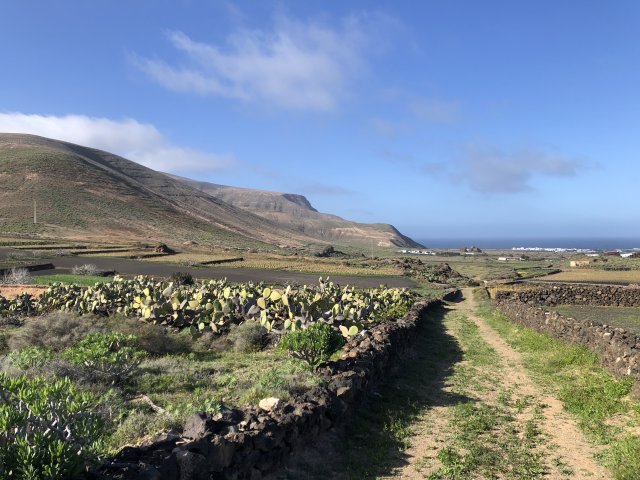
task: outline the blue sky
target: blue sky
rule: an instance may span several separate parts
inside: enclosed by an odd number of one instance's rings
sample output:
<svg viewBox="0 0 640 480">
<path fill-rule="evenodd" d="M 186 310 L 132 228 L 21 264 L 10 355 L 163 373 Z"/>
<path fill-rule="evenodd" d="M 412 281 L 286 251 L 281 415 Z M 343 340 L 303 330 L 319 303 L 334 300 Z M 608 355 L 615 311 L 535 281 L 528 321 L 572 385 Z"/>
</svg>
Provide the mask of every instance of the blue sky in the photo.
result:
<svg viewBox="0 0 640 480">
<path fill-rule="evenodd" d="M 158 169 L 217 183 L 305 194 L 316 208 L 358 221 L 391 223 L 415 238 L 488 237 L 640 237 L 640 211 L 637 207 L 640 166 L 640 2 L 633 1 L 348 1 L 263 2 L 138 0 L 40 1 L 3 2 L 0 35 L 0 131 L 30 132 L 109 150 Z"/>
</svg>

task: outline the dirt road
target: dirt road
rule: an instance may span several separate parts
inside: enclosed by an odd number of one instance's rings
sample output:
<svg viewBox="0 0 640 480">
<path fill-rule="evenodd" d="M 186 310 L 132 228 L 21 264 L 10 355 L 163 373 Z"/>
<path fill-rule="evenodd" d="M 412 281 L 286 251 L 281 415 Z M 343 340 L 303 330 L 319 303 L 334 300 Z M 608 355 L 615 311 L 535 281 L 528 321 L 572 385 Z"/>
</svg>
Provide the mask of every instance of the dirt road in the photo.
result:
<svg viewBox="0 0 640 480">
<path fill-rule="evenodd" d="M 509 391 L 513 396 L 511 404 L 529 402 L 528 408 L 505 408 L 505 413 L 517 418 L 508 428 L 523 427 L 518 438 L 526 437 L 528 427 L 537 429 L 537 440 L 531 444 L 530 455 L 539 457 L 540 471 L 530 473 L 531 478 L 568 479 L 585 480 L 610 479 L 610 474 L 593 460 L 597 450 L 587 442 L 573 419 L 563 411 L 562 404 L 558 399 L 547 394 L 532 381 L 525 368 L 521 354 L 508 345 L 483 319 L 477 315 L 472 289 L 465 289 L 463 301 L 452 305 L 449 315 L 461 314 L 476 327 L 479 339 L 495 352 L 497 363 L 475 366 L 474 376 L 487 380 L 476 386 L 470 382 L 464 387 L 465 393 L 482 405 L 494 406 L 500 403 L 500 396 Z M 422 479 L 442 468 L 441 451 L 448 446 L 446 440 L 442 446 L 434 442 L 433 428 L 429 428 L 429 435 L 419 434 L 413 437 L 406 452 L 407 464 L 392 475 L 397 478 Z M 444 406 L 427 411 L 421 420 L 423 424 L 438 425 L 441 432 L 450 427 L 446 419 L 451 416 Z M 464 347 L 465 339 L 454 333 Z M 534 428 L 530 422 L 535 418 Z M 521 478 L 528 478 L 526 473 Z"/>
<path fill-rule="evenodd" d="M 471 289 L 466 289 L 462 301 L 450 304 L 432 315 L 424 331 L 417 339 L 412 356 L 405 360 L 366 404 L 360 405 L 341 429 L 328 435 L 314 446 L 295 457 L 285 469 L 273 478 L 284 479 L 351 479 L 356 478 L 399 479 L 489 479 L 606 480 L 612 475 L 594 460 L 596 449 L 585 440 L 574 419 L 564 412 L 559 401 L 547 393 L 530 378 L 520 354 L 512 348 L 477 314 Z"/>
</svg>

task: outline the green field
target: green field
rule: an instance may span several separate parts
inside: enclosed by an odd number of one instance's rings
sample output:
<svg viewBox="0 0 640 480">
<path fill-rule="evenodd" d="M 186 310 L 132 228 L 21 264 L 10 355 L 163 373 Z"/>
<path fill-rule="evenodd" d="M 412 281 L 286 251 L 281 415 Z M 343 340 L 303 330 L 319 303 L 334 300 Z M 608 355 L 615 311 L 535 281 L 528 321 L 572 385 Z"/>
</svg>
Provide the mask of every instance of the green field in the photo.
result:
<svg viewBox="0 0 640 480">
<path fill-rule="evenodd" d="M 110 277 L 86 275 L 58 274 L 52 275 L 42 275 L 34 277 L 34 283 L 38 285 L 50 285 L 54 283 L 75 284 L 81 286 L 92 286 L 96 283 L 103 283 L 111 281 Z"/>
<path fill-rule="evenodd" d="M 640 336 L 640 307 L 604 307 L 592 306 L 570 305 L 561 305 L 553 307 L 547 307 L 548 310 L 556 311 L 562 315 L 572 317 L 577 319 L 595 322 L 625 329 Z"/>
</svg>

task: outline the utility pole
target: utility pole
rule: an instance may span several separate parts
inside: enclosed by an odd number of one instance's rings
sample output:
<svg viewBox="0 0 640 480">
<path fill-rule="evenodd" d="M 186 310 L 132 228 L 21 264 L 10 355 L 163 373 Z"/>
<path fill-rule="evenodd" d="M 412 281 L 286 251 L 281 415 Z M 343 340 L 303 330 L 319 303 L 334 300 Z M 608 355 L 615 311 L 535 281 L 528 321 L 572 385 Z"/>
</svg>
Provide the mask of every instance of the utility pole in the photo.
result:
<svg viewBox="0 0 640 480">
<path fill-rule="evenodd" d="M 37 212 L 36 205 L 36 201 L 34 198 L 34 202 L 33 204 L 34 208 L 33 213 L 33 223 L 36 224 L 37 224 Z"/>
</svg>

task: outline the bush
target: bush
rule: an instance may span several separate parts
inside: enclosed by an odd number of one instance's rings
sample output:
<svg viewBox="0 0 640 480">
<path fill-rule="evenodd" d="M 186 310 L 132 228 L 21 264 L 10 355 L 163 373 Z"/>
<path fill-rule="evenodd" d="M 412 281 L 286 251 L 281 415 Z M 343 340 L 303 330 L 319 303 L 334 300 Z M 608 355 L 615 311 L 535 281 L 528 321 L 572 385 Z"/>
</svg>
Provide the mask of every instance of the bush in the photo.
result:
<svg viewBox="0 0 640 480">
<path fill-rule="evenodd" d="M 321 364 L 329 359 L 332 354 L 344 345 L 345 340 L 342 335 L 327 324 L 318 322 L 311 325 L 306 330 L 298 330 L 290 332 L 284 335 L 280 341 L 279 348 L 286 351 L 292 356 L 302 360 L 315 369 Z"/>
<path fill-rule="evenodd" d="M 53 354 L 50 349 L 43 347 L 36 347 L 32 346 L 13 351 L 8 354 L 7 359 L 10 365 L 21 370 L 27 370 L 31 368 L 38 367 L 53 359 Z"/>
<path fill-rule="evenodd" d="M 5 272 L 0 283 L 5 284 L 29 284 L 33 283 L 33 278 L 29 272 L 26 268 L 22 268 L 12 267 L 9 272 Z"/>
<path fill-rule="evenodd" d="M 174 272 L 170 277 L 170 281 L 174 283 L 175 286 L 182 285 L 193 285 L 194 281 L 193 277 L 190 273 L 184 272 Z"/>
<path fill-rule="evenodd" d="M 100 449 L 104 425 L 101 419 L 90 411 L 93 406 L 93 400 L 88 394 L 78 394 L 68 379 L 50 380 L 38 377 L 30 379 L 23 376 L 11 377 L 0 373 L 0 478 L 47 479 L 74 478 L 80 474 Z"/>
<path fill-rule="evenodd" d="M 6 334 L 1 331 L 0 332 L 0 355 L 1 355 L 9 351 L 7 336 Z"/>
<path fill-rule="evenodd" d="M 184 353 L 190 351 L 190 347 L 191 339 L 170 331 L 164 326 L 141 321 L 137 319 L 120 317 L 116 316 L 106 321 L 106 325 L 109 331 L 119 332 L 128 335 L 134 335 L 137 340 L 137 346 L 148 353 L 155 356 Z"/>
<path fill-rule="evenodd" d="M 137 340 L 135 336 L 115 332 L 107 334 L 101 333 L 95 333 L 91 334 L 74 346 L 67 349 L 62 354 L 64 358 L 74 364 L 83 366 L 89 374 L 94 374 L 111 384 L 118 384 L 123 382 L 131 376 L 146 356 L 146 353 L 138 348 Z"/>
<path fill-rule="evenodd" d="M 90 317 L 82 317 L 69 312 L 54 311 L 44 315 L 25 319 L 24 324 L 21 328 L 15 329 L 8 341 L 9 350 L 18 350 L 28 347 L 47 347 L 56 353 L 76 344 L 90 334 L 98 332 L 106 332 L 107 328 L 105 324 Z"/>
<path fill-rule="evenodd" d="M 233 351 L 241 353 L 250 353 L 259 351 L 264 348 L 267 330 L 256 321 L 247 321 L 239 325 L 233 325 L 229 331 L 228 338 L 232 345 Z"/>
<path fill-rule="evenodd" d="M 77 265 L 73 267 L 71 273 L 74 275 L 95 276 L 98 272 L 96 265 L 92 264 L 82 264 L 84 265 L 77 266 Z"/>
</svg>

